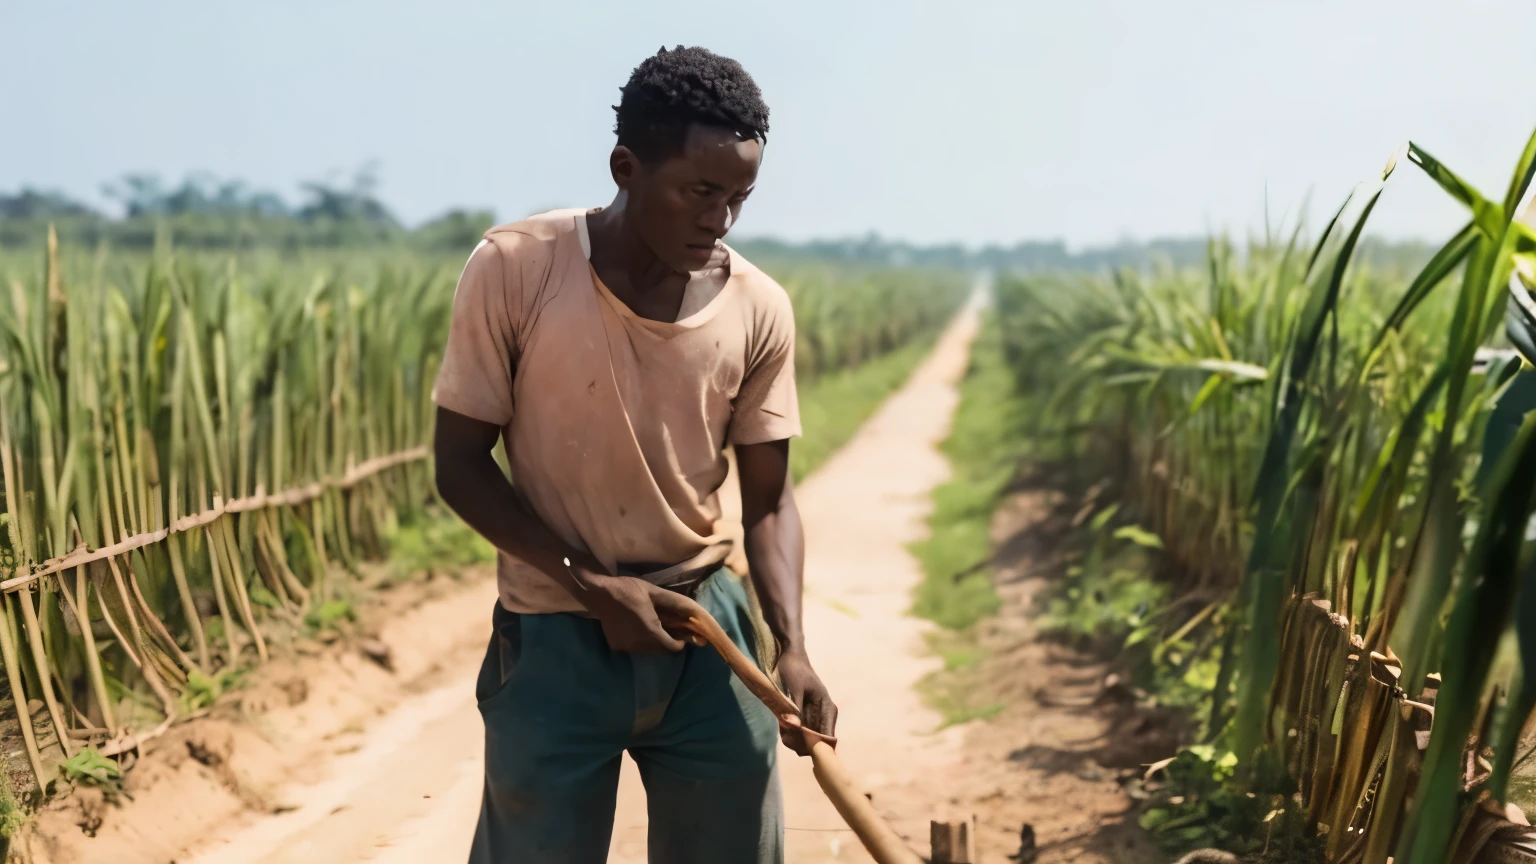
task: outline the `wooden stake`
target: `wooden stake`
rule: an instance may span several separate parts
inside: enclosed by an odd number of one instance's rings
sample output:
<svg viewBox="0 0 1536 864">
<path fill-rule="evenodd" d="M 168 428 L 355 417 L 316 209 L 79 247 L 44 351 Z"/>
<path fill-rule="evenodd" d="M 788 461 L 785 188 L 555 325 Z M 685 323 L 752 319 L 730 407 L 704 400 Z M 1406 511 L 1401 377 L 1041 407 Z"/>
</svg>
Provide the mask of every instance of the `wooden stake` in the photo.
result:
<svg viewBox="0 0 1536 864">
<path fill-rule="evenodd" d="M 974 831 L 971 820 L 963 821 L 931 821 L 930 826 L 931 852 L 930 864 L 975 864 L 976 859 Z"/>
</svg>

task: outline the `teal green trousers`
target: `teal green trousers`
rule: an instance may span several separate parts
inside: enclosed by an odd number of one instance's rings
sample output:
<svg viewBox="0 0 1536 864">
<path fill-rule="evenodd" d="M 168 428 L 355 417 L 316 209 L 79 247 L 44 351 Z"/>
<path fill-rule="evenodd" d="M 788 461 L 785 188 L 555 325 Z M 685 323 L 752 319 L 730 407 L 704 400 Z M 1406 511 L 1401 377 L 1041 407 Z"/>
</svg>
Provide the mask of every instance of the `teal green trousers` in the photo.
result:
<svg viewBox="0 0 1536 864">
<path fill-rule="evenodd" d="M 648 851 L 650 864 L 780 864 L 783 860 L 782 803 L 775 763 L 778 734 L 776 719 L 734 676 L 713 648 L 689 646 L 678 654 L 651 655 L 610 651 L 597 621 L 569 614 L 519 615 L 496 604 L 494 630 L 477 684 L 477 698 L 485 726 L 485 785 L 481 815 L 469 859 L 472 864 L 604 864 L 609 851 L 622 753 L 629 752 L 639 767 L 648 800 Z M 754 655 L 756 647 L 744 586 L 730 571 L 722 570 L 707 578 L 696 597 L 742 649 Z"/>
</svg>

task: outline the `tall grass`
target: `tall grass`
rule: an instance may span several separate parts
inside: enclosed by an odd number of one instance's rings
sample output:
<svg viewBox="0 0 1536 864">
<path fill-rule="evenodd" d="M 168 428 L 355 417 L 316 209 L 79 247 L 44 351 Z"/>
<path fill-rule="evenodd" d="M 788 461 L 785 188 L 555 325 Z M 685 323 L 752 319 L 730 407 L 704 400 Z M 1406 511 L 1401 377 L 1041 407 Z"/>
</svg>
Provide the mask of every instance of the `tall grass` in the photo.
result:
<svg viewBox="0 0 1536 864">
<path fill-rule="evenodd" d="M 1105 463 L 1127 513 L 1162 546 L 1162 573 L 1180 589 L 1229 605 L 1237 615 L 1210 615 L 1195 627 L 1240 622 L 1205 644 L 1222 655 L 1209 725 L 1237 755 L 1253 787 L 1301 794 L 1305 827 L 1325 833 L 1331 854 L 1369 863 L 1465 860 L 1487 836 L 1474 829 L 1483 799 L 1503 800 L 1513 745 L 1536 703 L 1516 647 L 1533 644 L 1536 625 L 1520 583 L 1536 559 L 1526 529 L 1536 502 L 1536 428 L 1529 362 L 1502 345 L 1532 346 L 1529 285 L 1518 273 L 1536 263 L 1536 234 L 1513 218 L 1536 173 L 1536 142 L 1532 136 L 1503 195 L 1487 198 L 1415 144 L 1355 190 L 1316 243 L 1303 249 L 1299 234 L 1257 242 L 1243 255 L 1213 242 L 1204 273 L 1121 274 L 1109 279 L 1027 279 L 1005 282 L 998 303 L 1019 385 L 1050 404 L 1038 433 L 1064 435 L 1080 457 Z M 1360 236 L 1401 157 L 1415 164 L 1470 211 L 1468 221 L 1412 279 L 1372 272 L 1354 260 Z M 1416 746 L 1430 706 L 1437 706 L 1426 753 Z M 1186 635 L 1195 603 L 1165 625 Z M 1469 756 L 1491 751 L 1485 770 L 1467 770 Z"/>
</svg>

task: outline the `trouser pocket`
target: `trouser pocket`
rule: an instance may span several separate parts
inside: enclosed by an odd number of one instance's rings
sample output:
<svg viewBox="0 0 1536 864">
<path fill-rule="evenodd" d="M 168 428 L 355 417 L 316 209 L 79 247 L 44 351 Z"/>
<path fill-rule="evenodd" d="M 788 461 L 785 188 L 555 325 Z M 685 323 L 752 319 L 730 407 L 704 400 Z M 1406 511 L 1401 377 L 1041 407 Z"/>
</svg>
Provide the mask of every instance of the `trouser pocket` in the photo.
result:
<svg viewBox="0 0 1536 864">
<path fill-rule="evenodd" d="M 522 616 L 503 608 L 498 601 L 493 610 L 492 630 L 487 649 L 475 686 L 475 698 L 482 707 L 504 689 L 522 654 Z"/>
</svg>

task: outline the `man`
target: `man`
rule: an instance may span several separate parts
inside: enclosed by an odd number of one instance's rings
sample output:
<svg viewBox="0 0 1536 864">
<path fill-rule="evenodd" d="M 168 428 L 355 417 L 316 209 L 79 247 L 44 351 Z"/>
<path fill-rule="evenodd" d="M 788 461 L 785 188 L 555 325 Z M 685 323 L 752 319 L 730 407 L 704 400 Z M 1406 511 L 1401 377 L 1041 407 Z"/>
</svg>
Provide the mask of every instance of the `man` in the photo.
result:
<svg viewBox="0 0 1536 864">
<path fill-rule="evenodd" d="M 788 470 L 789 439 L 800 433 L 793 365 L 794 327 L 788 296 L 775 282 L 721 243 L 755 185 L 768 129 L 768 110 L 755 83 L 739 64 L 699 48 L 676 48 L 643 61 L 621 92 L 610 170 L 619 192 L 606 208 L 552 212 L 490 230 L 471 256 L 457 286 L 449 342 L 436 386 L 436 470 L 441 498 L 500 550 L 494 631 L 476 690 L 486 729 L 486 786 L 471 859 L 474 864 L 582 864 L 607 860 L 621 754 L 628 750 L 639 765 L 649 801 L 649 855 L 654 864 L 782 862 L 782 808 L 775 765 L 778 720 L 740 685 L 712 649 L 685 644 L 667 629 L 687 594 L 709 610 L 742 648 L 755 654 L 751 614 L 742 582 L 723 567 L 734 531 L 723 519 L 718 492 L 727 475 L 726 446 L 734 446 L 741 486 L 746 559 L 766 623 L 778 646 L 778 678 L 812 730 L 832 734 L 837 711 L 806 655 L 801 624 L 803 537 Z M 500 471 L 491 453 L 499 435 L 507 446 L 513 483 Z M 786 745 L 801 748 L 801 736 L 785 730 Z"/>
</svg>

